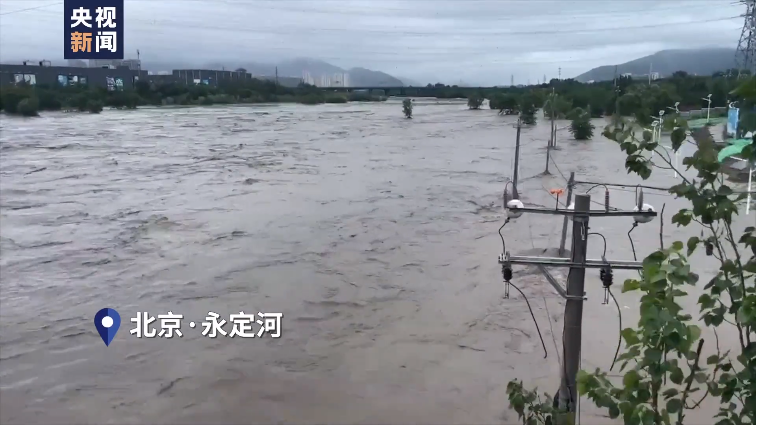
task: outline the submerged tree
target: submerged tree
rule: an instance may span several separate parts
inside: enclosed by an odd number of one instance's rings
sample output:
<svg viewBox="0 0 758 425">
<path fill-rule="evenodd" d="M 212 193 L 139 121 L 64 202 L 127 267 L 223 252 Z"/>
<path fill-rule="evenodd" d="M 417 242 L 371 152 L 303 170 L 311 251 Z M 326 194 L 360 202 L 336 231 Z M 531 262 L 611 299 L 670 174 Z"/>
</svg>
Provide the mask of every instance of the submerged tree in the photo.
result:
<svg viewBox="0 0 758 425">
<path fill-rule="evenodd" d="M 582 110 L 581 113 L 573 117 L 569 130 L 573 136 L 575 140 L 587 140 L 593 137 L 595 127 L 591 122 L 589 113 Z"/>
<path fill-rule="evenodd" d="M 518 109 L 518 99 L 515 95 L 500 93 L 498 93 L 491 97 L 489 103 L 490 109 L 497 109 L 500 116 L 501 115 L 509 115 Z"/>
<path fill-rule="evenodd" d="M 536 124 L 536 108 L 531 104 L 521 107 L 520 117 L 522 122 L 528 125 L 532 125 Z"/>
<path fill-rule="evenodd" d="M 406 118 L 410 119 L 411 117 L 412 119 L 412 111 L 413 107 L 411 99 L 404 99 L 402 103 L 403 108 L 403 112 Z"/>
<path fill-rule="evenodd" d="M 485 99 L 481 96 L 482 95 L 478 93 L 473 95 L 468 98 L 468 108 L 476 110 L 480 109 Z"/>
</svg>

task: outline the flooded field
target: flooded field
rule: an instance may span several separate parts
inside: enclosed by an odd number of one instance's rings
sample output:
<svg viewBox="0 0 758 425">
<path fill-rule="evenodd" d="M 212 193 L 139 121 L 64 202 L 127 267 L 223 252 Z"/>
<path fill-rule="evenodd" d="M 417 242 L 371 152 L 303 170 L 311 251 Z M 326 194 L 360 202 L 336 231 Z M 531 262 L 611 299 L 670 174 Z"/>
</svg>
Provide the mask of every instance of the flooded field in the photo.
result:
<svg viewBox="0 0 758 425">
<path fill-rule="evenodd" d="M 403 118 L 399 101 L 386 103 L 309 106 L 288 105 L 107 111 L 100 115 L 48 114 L 36 119 L 1 118 L 0 127 L 0 423 L 515 423 L 516 415 L 508 409 L 506 383 L 515 377 L 552 394 L 558 387 L 563 302 L 541 275 L 518 270 L 514 281 L 528 296 L 549 349 L 547 360 L 523 298 L 517 294 L 504 301 L 497 257 L 502 248 L 497 232 L 503 220 L 500 195 L 512 167 L 515 139 L 514 117 L 499 117 L 494 110 L 468 111 L 464 103 L 417 103 L 412 121 Z M 555 205 L 547 190 L 564 186 L 571 170 L 578 179 L 630 183 L 618 145 L 601 137 L 602 121 L 592 142 L 573 142 L 563 130 L 547 177 L 542 175 L 549 124 L 541 120 L 537 127 L 523 130 L 520 192 L 527 203 Z M 609 368 L 618 336 L 616 307 L 601 305 L 602 292 L 597 273 L 587 272 L 583 368 Z M 233 313 L 282 312 L 282 338 L 208 338 L 185 323 L 204 321 L 210 310 L 226 318 Z M 562 218 L 526 215 L 504 229 L 509 251 L 538 253 L 559 246 Z M 141 311 L 156 316 L 170 311 L 184 315 L 183 338 L 135 338 L 129 319 Z M 608 257 L 633 259 L 627 235 L 632 219 L 593 219 L 589 226 L 609 238 Z M 107 349 L 93 327 L 93 315 L 104 306 L 118 310 L 122 328 Z M 659 220 L 634 230 L 636 253 L 647 253 L 659 246 Z M 637 319 L 634 295 L 620 294 L 620 284 L 629 273 L 615 273 L 625 324 Z M 669 217 L 682 205 L 664 195 L 650 193 L 646 200 Z M 633 191 L 612 191 L 611 206 L 632 208 Z M 583 423 L 609 423 L 583 401 Z M 656 172 L 650 184 L 673 185 L 672 173 Z M 669 225 L 665 229 L 667 243 L 688 236 Z M 603 247 L 600 239 L 590 241 L 590 257 L 599 258 Z M 603 192 L 595 189 L 592 200 L 603 202 Z M 553 271 L 563 282 L 566 270 Z M 740 220 L 755 222 L 754 212 Z"/>
</svg>

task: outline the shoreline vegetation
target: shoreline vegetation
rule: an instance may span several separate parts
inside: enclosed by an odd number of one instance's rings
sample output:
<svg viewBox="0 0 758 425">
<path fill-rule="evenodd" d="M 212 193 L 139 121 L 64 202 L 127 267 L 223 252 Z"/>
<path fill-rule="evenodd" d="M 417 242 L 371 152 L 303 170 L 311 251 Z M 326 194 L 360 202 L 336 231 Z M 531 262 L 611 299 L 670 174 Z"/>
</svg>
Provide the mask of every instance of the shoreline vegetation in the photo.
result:
<svg viewBox="0 0 758 425">
<path fill-rule="evenodd" d="M 708 106 L 704 98 L 711 94 L 711 108 L 723 108 L 720 112 L 714 111 L 710 114 L 725 114 L 730 92 L 738 86 L 737 73 L 722 72 L 707 76 L 695 76 L 679 70 L 670 77 L 650 82 L 620 76 L 615 82 L 581 83 L 572 79 L 554 80 L 540 85 L 491 88 L 475 88 L 451 86 L 440 84 L 387 90 L 387 95 L 421 98 L 489 100 L 489 109 L 497 109 L 501 115 L 514 115 L 526 110 L 542 109 L 545 117 L 550 117 L 555 109 L 555 119 L 571 119 L 578 107 L 594 118 L 613 115 L 618 111 L 621 115 L 634 117 L 641 125 L 649 125 L 653 116 L 677 103 L 680 111 L 699 110 Z M 0 111 L 13 115 L 36 116 L 42 111 L 74 111 L 98 113 L 104 108 L 135 109 L 139 106 L 198 106 L 269 103 L 294 103 L 313 105 L 328 103 L 379 102 L 387 100 L 387 96 L 378 96 L 365 92 L 345 92 L 301 84 L 297 87 L 284 87 L 272 81 L 255 79 L 242 82 L 231 82 L 214 87 L 205 85 L 156 84 L 139 80 L 132 89 L 109 91 L 102 87 L 74 86 L 17 85 L 0 88 Z"/>
<path fill-rule="evenodd" d="M 140 106 L 199 106 L 272 103 L 296 103 L 310 105 L 329 103 L 334 104 L 352 102 L 379 102 L 387 100 L 385 96 L 378 96 L 363 92 L 356 93 L 332 92 L 313 86 L 302 84 L 296 88 L 284 87 L 269 81 L 252 80 L 241 83 L 222 85 L 218 87 L 203 85 L 185 85 L 171 84 L 157 85 L 142 81 L 137 82 L 135 89 L 129 89 L 110 91 L 103 87 L 28 85 L 22 84 L 0 88 L 0 111 L 7 114 L 25 116 L 38 116 L 39 111 L 54 111 L 99 113 L 106 107 L 120 109 L 135 109 Z"/>
</svg>

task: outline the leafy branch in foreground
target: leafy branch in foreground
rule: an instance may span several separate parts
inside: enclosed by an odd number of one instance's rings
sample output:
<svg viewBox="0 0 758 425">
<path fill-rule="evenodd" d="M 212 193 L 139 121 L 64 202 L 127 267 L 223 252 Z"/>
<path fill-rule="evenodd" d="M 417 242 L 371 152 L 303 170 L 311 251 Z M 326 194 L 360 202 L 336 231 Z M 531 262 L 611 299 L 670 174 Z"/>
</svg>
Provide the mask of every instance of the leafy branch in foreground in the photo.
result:
<svg viewBox="0 0 758 425">
<path fill-rule="evenodd" d="M 708 396 L 715 398 L 720 405 L 713 422 L 719 425 L 756 423 L 755 310 L 755 227 L 747 227 L 739 234 L 735 228 L 738 206 L 749 194 L 735 192 L 726 184 L 718 157 L 718 148 L 705 128 L 694 135 L 698 150 L 682 161 L 687 169 L 696 171 L 696 177 L 688 178 L 674 167 L 667 151 L 662 149 L 647 130 L 638 139 L 633 128 L 618 117 L 605 129 L 604 136 L 617 142 L 626 155 L 626 170 L 647 179 L 655 168 L 676 170 L 681 182 L 670 188 L 670 193 L 689 201 L 690 205 L 675 214 L 671 221 L 679 227 L 693 226 L 701 233 L 685 242 L 677 241 L 667 248 L 662 247 L 645 258 L 639 278 L 624 281 L 623 292 L 641 292 L 639 321 L 635 328 L 623 329 L 622 334 L 626 347 L 619 359 L 625 372 L 621 384 L 612 382 L 607 374 L 599 370 L 592 372 L 580 371 L 577 378 L 579 392 L 607 411 L 611 418 L 623 418 L 624 424 L 684 424 L 688 416 L 696 423 L 703 423 L 702 415 L 687 415 L 687 411 L 698 408 Z M 700 316 L 697 321 L 684 312 L 678 300 L 688 295 L 688 288 L 696 288 L 699 277 L 690 271 L 688 258 L 702 247 L 716 270 L 699 295 Z M 537 412 L 543 412 L 542 403 L 521 387 L 509 386 L 509 399 L 524 423 L 547 423 Z M 672 149 L 679 150 L 689 134 L 686 122 L 676 115 L 670 121 Z M 735 332 L 739 343 L 736 353 L 729 350 L 723 353 L 718 345 L 718 331 Z M 732 93 L 749 104 L 755 102 L 755 77 Z M 703 359 L 704 340 L 701 336 L 702 330 L 710 327 L 716 340 L 715 354 Z M 752 142 L 740 155 L 755 167 L 755 135 Z"/>
</svg>

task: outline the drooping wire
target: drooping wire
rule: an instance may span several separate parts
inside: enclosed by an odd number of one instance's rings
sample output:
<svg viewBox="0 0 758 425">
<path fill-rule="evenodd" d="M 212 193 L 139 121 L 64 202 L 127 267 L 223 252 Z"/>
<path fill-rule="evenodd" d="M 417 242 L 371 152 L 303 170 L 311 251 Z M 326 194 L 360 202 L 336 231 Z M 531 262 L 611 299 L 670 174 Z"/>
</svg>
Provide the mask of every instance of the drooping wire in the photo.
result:
<svg viewBox="0 0 758 425">
<path fill-rule="evenodd" d="M 617 361 L 617 357 L 619 353 L 622 340 L 622 320 L 620 308 L 619 304 L 616 299 L 609 287 L 608 291 L 616 306 L 617 307 L 619 323 L 619 331 L 618 342 L 610 370 L 612 371 L 616 361 Z"/>
<path fill-rule="evenodd" d="M 588 193 L 593 189 L 597 187 L 601 186 L 605 187 L 606 190 L 609 190 L 607 185 L 603 183 L 593 184 L 589 189 L 587 189 L 586 193 Z"/>
<path fill-rule="evenodd" d="M 506 251 L 504 238 L 501 231 L 510 220 L 509 218 L 506 218 L 504 222 L 500 228 L 499 227 L 498 233 L 501 239 L 502 243 L 503 250 L 502 252 L 504 255 Z"/>
<path fill-rule="evenodd" d="M 508 179 L 506 182 L 505 188 L 503 194 L 503 205 L 504 209 L 507 209 L 507 204 L 508 200 L 506 194 L 507 196 L 508 185 L 510 184 L 515 196 L 517 196 L 516 192 L 515 187 L 512 180 Z M 502 234 L 502 229 L 508 224 L 510 220 L 507 216 L 507 210 L 506 213 L 506 218 L 502 226 L 499 228 L 498 233 L 501 239 L 503 249 L 502 253 L 505 254 L 506 251 L 504 238 Z"/>
<path fill-rule="evenodd" d="M 637 261 L 635 246 L 633 240 L 631 236 L 631 232 L 638 226 L 638 222 L 634 222 L 631 229 L 629 230 L 628 235 L 628 236 L 631 246 L 633 252 L 634 260 Z"/>
<path fill-rule="evenodd" d="M 509 284 L 521 294 L 524 298 L 528 307 L 530 313 L 532 317 L 540 339 L 543 347 L 544 353 L 544 358 L 548 358 L 548 354 L 545 343 L 540 330 L 534 314 L 527 297 L 518 287 L 513 284 L 509 282 Z"/>
<path fill-rule="evenodd" d="M 599 236 L 603 239 L 604 243 L 604 249 L 602 257 L 603 259 L 606 257 L 607 249 L 607 242 L 606 238 L 603 234 L 595 232 L 591 232 L 587 234 L 587 236 L 591 235 L 595 235 Z"/>
</svg>

